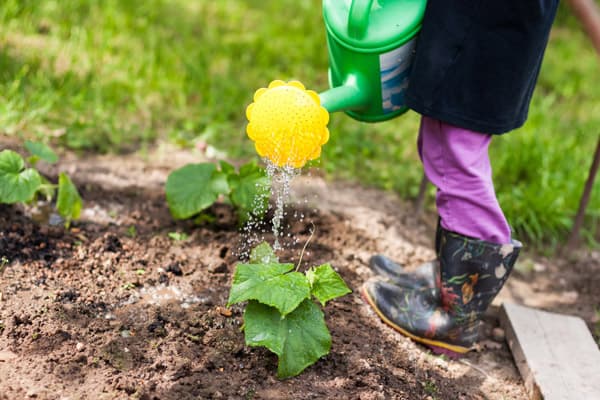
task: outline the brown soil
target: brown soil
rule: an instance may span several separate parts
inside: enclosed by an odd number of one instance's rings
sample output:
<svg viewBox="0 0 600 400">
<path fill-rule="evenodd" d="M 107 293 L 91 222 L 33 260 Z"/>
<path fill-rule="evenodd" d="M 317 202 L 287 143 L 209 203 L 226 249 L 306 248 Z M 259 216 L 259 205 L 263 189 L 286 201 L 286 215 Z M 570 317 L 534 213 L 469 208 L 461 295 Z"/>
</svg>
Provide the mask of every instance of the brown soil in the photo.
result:
<svg viewBox="0 0 600 400">
<path fill-rule="evenodd" d="M 390 194 L 342 183 L 329 183 L 318 177 L 297 179 L 285 221 L 286 232 L 297 240 L 278 255 L 285 261 L 295 262 L 314 225 L 317 229 L 303 258 L 303 266 L 330 262 L 353 289 L 353 294 L 329 303 L 324 310 L 333 341 L 331 352 L 297 377 L 281 381 L 276 378 L 276 358 L 265 349 L 245 347 L 241 330 L 242 307 L 225 309 L 232 273 L 248 238 L 240 233 L 230 207 L 221 204 L 212 208 L 216 220 L 200 226 L 171 220 L 164 198 L 163 185 L 169 171 L 194 159 L 187 153 L 158 151 L 150 164 L 137 157 L 94 157 L 77 160 L 67 154 L 60 166 L 46 167 L 45 173 L 54 177 L 59 170 L 71 173 L 86 203 L 83 217 L 68 230 L 33 221 L 29 210 L 16 206 L 0 206 L 0 253 L 10 261 L 0 280 L 0 399 L 495 399 L 525 399 L 524 387 L 505 342 L 492 340 L 491 329 L 497 326 L 497 305 L 488 312 L 481 351 L 470 353 L 459 362 L 437 357 L 383 325 L 359 297 L 360 284 L 371 276 L 367 261 L 372 254 L 383 252 L 413 268 L 432 256 L 433 215 L 416 218 L 411 204 L 404 204 Z M 545 259 L 526 254 L 495 304 L 505 300 L 584 317 L 591 330 L 597 329 L 600 298 L 600 255 L 583 251 L 568 258 Z M 167 236 L 174 231 L 188 233 L 188 239 L 177 242 Z"/>
</svg>

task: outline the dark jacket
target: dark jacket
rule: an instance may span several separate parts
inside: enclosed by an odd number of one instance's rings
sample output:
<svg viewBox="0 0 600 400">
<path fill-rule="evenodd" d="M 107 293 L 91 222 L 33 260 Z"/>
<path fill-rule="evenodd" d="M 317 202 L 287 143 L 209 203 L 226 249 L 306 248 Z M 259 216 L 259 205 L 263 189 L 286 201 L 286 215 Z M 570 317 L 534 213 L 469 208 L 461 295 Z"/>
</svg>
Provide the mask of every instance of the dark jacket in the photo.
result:
<svg viewBox="0 0 600 400">
<path fill-rule="evenodd" d="M 525 123 L 532 94 L 538 75 L 549 34 L 558 7 L 558 0 L 428 0 L 422 28 L 417 43 L 417 49 L 406 100 L 409 107 L 420 113 L 460 127 L 485 133 L 500 134 L 516 128 Z"/>
</svg>

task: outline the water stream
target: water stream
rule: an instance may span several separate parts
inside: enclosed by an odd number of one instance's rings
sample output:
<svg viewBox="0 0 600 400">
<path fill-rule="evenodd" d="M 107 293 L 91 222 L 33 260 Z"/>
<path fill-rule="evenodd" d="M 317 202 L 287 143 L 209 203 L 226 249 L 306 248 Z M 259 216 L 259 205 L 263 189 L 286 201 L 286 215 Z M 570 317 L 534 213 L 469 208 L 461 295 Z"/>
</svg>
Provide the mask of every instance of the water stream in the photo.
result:
<svg viewBox="0 0 600 400">
<path fill-rule="evenodd" d="M 288 166 L 280 167 L 275 165 L 267 159 L 265 159 L 266 172 L 271 182 L 271 191 L 270 196 L 271 200 L 268 205 L 269 209 L 273 211 L 270 228 L 266 228 L 262 221 L 258 220 L 253 217 L 246 223 L 242 229 L 242 234 L 243 238 L 237 251 L 237 256 L 241 259 L 248 259 L 251 249 L 262 242 L 267 241 L 266 236 L 270 229 L 274 239 L 271 245 L 274 250 L 278 251 L 293 245 L 297 244 L 297 239 L 292 239 L 290 233 L 285 233 L 286 226 L 282 225 L 286 215 L 285 206 L 289 202 L 291 195 L 291 185 L 294 178 L 300 175 L 301 170 Z M 264 206 L 259 198 L 252 207 L 257 211 Z M 303 220 L 304 216 L 302 213 L 294 212 L 294 217 Z"/>
<path fill-rule="evenodd" d="M 274 237 L 273 249 L 276 251 L 283 249 L 279 240 L 283 233 L 281 223 L 284 216 L 284 207 L 290 196 L 291 183 L 294 178 L 300 174 L 300 169 L 296 169 L 290 166 L 279 167 L 270 162 L 267 161 L 267 173 L 271 181 L 271 195 L 274 200 L 275 206 L 274 214 L 272 220 L 272 230 Z"/>
</svg>

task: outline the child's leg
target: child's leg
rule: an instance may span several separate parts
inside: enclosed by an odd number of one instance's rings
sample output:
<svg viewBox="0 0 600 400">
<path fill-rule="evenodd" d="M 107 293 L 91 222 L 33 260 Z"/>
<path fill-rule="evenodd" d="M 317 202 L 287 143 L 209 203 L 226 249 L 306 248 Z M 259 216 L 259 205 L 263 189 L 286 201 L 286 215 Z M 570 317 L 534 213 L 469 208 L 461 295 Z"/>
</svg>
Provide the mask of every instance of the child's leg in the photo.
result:
<svg viewBox="0 0 600 400">
<path fill-rule="evenodd" d="M 443 228 L 460 234 L 494 243 L 510 243 L 510 228 L 498 203 L 492 181 L 491 168 L 488 156 L 488 147 L 492 136 L 446 124 L 438 120 L 423 116 L 422 118 L 418 141 L 419 152 L 427 177 L 437 188 L 436 203 Z"/>
</svg>

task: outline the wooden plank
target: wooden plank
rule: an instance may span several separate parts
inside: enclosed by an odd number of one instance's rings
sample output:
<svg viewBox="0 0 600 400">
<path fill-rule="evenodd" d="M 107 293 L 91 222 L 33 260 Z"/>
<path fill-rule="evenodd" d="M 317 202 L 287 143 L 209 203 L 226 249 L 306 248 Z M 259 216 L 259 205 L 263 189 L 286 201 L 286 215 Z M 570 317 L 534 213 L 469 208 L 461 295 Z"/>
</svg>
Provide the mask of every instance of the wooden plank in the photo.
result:
<svg viewBox="0 0 600 400">
<path fill-rule="evenodd" d="M 500 313 L 500 322 L 506 333 L 507 341 L 531 399 L 562 400 L 600 399 L 600 351 L 585 323 L 581 318 L 542 311 L 514 304 L 504 303 Z"/>
</svg>

